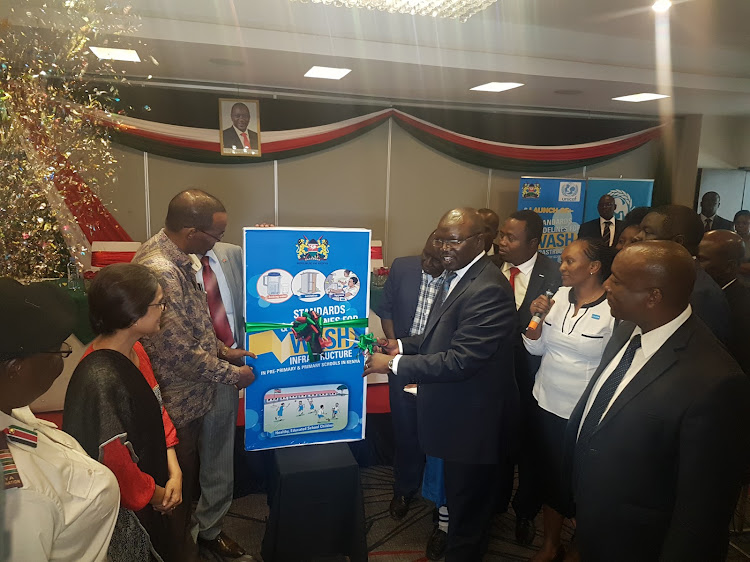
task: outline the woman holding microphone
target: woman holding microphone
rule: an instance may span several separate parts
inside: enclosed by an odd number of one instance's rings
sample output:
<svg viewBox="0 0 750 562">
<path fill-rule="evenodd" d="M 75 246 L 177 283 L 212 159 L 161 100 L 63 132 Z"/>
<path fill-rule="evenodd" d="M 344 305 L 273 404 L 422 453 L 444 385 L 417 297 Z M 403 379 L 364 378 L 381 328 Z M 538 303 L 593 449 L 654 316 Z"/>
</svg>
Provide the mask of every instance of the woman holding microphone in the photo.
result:
<svg viewBox="0 0 750 562">
<path fill-rule="evenodd" d="M 532 562 L 561 561 L 565 557 L 561 542 L 561 532 L 564 518 L 574 516 L 572 500 L 565 491 L 569 488 L 563 485 L 562 474 L 564 432 L 571 413 L 599 364 L 605 347 L 613 331 L 614 323 L 602 283 L 609 275 L 612 258 L 611 250 L 598 239 L 578 239 L 569 245 L 562 254 L 560 270 L 563 285 L 551 299 L 542 294 L 530 304 L 531 313 L 544 319 L 533 329 L 528 329 L 523 337 L 524 345 L 530 354 L 543 356 L 532 393 L 536 401 L 534 436 L 541 476 L 544 526 L 544 543 L 539 552 L 532 558 Z"/>
</svg>

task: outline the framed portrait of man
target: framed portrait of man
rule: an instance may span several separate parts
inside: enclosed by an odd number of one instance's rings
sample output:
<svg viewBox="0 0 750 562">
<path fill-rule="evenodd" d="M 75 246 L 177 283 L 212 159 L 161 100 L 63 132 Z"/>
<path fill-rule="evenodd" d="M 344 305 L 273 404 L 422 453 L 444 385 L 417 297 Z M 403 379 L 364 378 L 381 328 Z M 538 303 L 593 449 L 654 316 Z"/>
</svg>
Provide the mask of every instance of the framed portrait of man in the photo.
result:
<svg viewBox="0 0 750 562">
<path fill-rule="evenodd" d="M 221 147 L 221 155 L 256 157 L 261 157 L 261 136 L 259 112 L 259 102 L 255 100 L 244 100 L 221 98 L 219 104 Z"/>
</svg>

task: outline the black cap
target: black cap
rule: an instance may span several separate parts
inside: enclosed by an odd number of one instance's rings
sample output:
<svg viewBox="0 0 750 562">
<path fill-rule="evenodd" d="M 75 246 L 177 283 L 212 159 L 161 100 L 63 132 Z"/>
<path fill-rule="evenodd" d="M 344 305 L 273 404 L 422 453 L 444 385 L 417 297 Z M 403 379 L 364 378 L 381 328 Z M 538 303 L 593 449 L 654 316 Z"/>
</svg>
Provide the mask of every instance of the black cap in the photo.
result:
<svg viewBox="0 0 750 562">
<path fill-rule="evenodd" d="M 75 306 L 69 295 L 61 288 L 45 283 L 33 283 L 25 286 L 12 278 L 0 278 L 0 358 L 12 358 L 58 349 L 71 333 L 76 321 Z"/>
</svg>

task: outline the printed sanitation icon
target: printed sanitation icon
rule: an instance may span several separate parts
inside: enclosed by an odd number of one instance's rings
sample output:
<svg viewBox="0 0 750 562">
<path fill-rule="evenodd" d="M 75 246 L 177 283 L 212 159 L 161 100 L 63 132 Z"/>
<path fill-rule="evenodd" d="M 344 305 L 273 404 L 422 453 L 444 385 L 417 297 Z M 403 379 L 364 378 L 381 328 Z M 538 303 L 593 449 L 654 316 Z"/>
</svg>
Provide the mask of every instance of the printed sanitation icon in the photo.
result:
<svg viewBox="0 0 750 562">
<path fill-rule="evenodd" d="M 272 269 L 265 272 L 259 277 L 256 288 L 261 299 L 271 303 L 281 303 L 287 301 L 292 295 L 292 283 L 293 279 L 291 274 L 284 270 L 278 269 Z"/>
<path fill-rule="evenodd" d="M 270 389 L 264 396 L 263 419 L 263 429 L 271 438 L 301 433 L 313 433 L 342 430 L 347 426 L 348 416 L 349 390 L 345 384 L 324 384 L 324 385 L 281 388 Z"/>
</svg>

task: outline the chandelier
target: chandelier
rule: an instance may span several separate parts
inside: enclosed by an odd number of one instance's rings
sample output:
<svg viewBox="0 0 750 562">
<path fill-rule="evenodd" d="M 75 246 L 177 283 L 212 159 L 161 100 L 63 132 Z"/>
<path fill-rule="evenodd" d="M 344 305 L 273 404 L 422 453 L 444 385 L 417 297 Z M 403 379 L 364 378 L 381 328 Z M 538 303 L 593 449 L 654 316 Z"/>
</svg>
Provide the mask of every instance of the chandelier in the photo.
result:
<svg viewBox="0 0 750 562">
<path fill-rule="evenodd" d="M 462 22 L 466 22 L 471 16 L 483 10 L 498 0 L 292 0 L 306 3 L 310 2 L 349 8 L 363 8 L 395 13 L 457 19 Z"/>
</svg>

